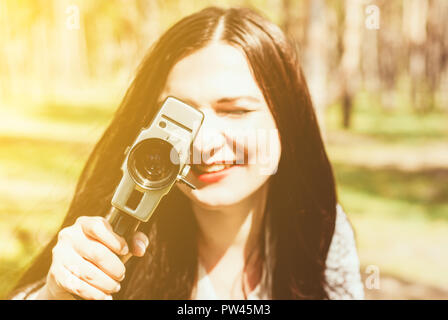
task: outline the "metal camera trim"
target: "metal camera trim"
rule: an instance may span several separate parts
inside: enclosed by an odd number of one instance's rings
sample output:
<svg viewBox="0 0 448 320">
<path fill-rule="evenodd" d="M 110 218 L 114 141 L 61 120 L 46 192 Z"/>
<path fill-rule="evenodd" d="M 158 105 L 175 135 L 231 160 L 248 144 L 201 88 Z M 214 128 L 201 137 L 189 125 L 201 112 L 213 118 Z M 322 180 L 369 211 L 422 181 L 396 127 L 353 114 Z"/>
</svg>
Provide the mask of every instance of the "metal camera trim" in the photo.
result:
<svg viewBox="0 0 448 320">
<path fill-rule="evenodd" d="M 176 180 L 180 170 L 179 151 L 170 143 L 165 140 L 158 138 L 155 137 L 151 138 L 142 140 L 135 144 L 129 152 L 127 164 L 127 168 L 129 173 L 131 177 L 138 186 L 143 189 L 148 191 L 161 189 L 172 183 L 172 182 Z M 132 159 L 133 155 L 137 150 L 140 146 L 148 141 L 152 141 L 153 140 L 159 140 L 162 142 L 171 146 L 170 155 L 170 160 L 172 160 L 171 155 L 172 151 L 174 148 L 176 157 L 177 164 L 173 165 L 177 167 L 172 173 L 170 173 L 168 177 L 160 182 L 152 182 L 148 180 L 149 185 L 140 182 L 141 177 L 135 174 L 135 171 L 138 171 L 138 169 L 135 169 L 130 161 Z"/>
<path fill-rule="evenodd" d="M 167 194 L 175 183 L 179 181 L 184 183 L 195 189 L 195 187 L 190 183 L 185 178 L 190 168 L 189 163 L 191 146 L 204 120 L 204 114 L 199 110 L 189 105 L 174 97 L 169 96 L 164 102 L 153 119 L 149 126 L 142 129 L 132 144 L 126 149 L 125 158 L 121 167 L 123 174 L 112 198 L 111 203 L 114 208 L 142 222 L 148 221 L 162 198 Z M 177 169 L 175 179 L 173 174 L 173 178 L 165 184 L 154 188 L 143 185 L 134 180 L 128 166 L 129 157 L 132 151 L 137 147 L 140 142 L 153 138 L 157 138 L 163 140 L 168 143 L 176 150 L 179 158 L 179 164 Z M 129 204 L 129 200 L 134 192 L 139 192 L 141 197 L 135 209 Z"/>
</svg>

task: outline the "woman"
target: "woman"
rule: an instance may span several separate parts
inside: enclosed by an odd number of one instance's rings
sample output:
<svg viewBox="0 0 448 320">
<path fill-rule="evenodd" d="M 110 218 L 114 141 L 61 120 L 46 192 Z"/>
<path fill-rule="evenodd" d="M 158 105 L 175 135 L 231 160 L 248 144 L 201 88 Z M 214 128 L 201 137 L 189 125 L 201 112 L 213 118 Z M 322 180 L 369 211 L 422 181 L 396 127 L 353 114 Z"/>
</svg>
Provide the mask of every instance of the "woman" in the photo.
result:
<svg viewBox="0 0 448 320">
<path fill-rule="evenodd" d="M 294 49 L 280 29 L 250 9 L 232 8 L 227 10 L 211 7 L 184 18 L 163 34 L 144 59 L 133 82 L 109 126 L 91 154 L 79 180 L 71 206 L 59 232 L 36 260 L 17 285 L 18 299 L 69 299 L 75 295 L 87 299 L 310 299 L 325 299 L 364 298 L 353 232 L 344 213 L 338 205 L 332 169 L 325 151 L 305 80 Z M 204 123 L 193 146 L 193 151 L 202 154 L 201 163 L 193 167 L 187 178 L 198 187 L 194 190 L 177 184 L 162 201 L 148 224 L 142 225 L 129 248 L 124 240 L 112 232 L 105 218 L 110 208 L 110 200 L 120 178 L 124 152 L 142 128 L 150 123 L 156 112 L 158 103 L 168 96 L 174 96 L 200 109 L 205 115 Z M 259 138 L 255 152 L 242 147 L 238 141 L 244 140 L 244 129 L 279 133 Z M 133 258 L 125 266 L 118 258 L 130 251 L 141 258 Z M 243 164 L 223 168 L 216 164 L 227 160 L 234 164 L 242 160 Z M 210 171 L 223 171 L 219 179 Z M 264 152 L 262 146 L 269 143 L 269 152 Z M 268 159 L 269 164 L 261 163 L 260 158 Z"/>
</svg>

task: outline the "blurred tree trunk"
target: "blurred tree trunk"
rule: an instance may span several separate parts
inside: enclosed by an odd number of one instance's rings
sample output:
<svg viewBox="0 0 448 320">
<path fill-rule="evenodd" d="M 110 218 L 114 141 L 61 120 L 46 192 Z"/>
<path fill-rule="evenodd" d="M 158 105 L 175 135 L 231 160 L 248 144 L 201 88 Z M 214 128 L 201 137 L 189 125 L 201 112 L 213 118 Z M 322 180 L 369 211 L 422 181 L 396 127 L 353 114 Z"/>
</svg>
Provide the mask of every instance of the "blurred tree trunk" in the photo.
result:
<svg viewBox="0 0 448 320">
<path fill-rule="evenodd" d="M 378 35 L 380 30 L 364 28 L 364 31 L 362 41 L 361 63 L 362 73 L 362 82 L 367 90 L 370 92 L 379 93 L 380 89 L 379 61 L 379 50 L 378 46 L 379 42 Z"/>
<path fill-rule="evenodd" d="M 87 49 L 84 26 L 81 17 L 83 13 L 80 6 L 74 6 L 70 0 L 53 0 L 52 2 L 56 28 L 53 29 L 53 46 L 52 51 L 55 55 L 54 63 L 55 67 L 55 73 L 53 75 L 60 87 L 56 89 L 58 91 L 63 90 L 70 94 L 76 93 L 84 84 L 87 87 L 86 81 L 88 77 Z M 69 10 L 70 7 L 75 10 Z"/>
<path fill-rule="evenodd" d="M 443 79 L 443 75 L 448 66 L 448 25 L 447 21 L 448 13 L 448 2 L 443 0 L 433 0 L 428 3 L 429 6 L 427 20 L 427 39 L 425 47 L 426 72 L 425 77 L 428 82 L 430 97 L 430 109 L 432 109 L 439 104 L 436 98 L 437 94 L 442 95 L 443 93 L 441 86 Z M 448 92 L 448 88 L 444 89 Z M 448 101 L 445 102 L 448 106 Z"/>
<path fill-rule="evenodd" d="M 441 42 L 441 66 L 439 69 L 440 74 L 439 76 L 440 78 L 438 86 L 438 105 L 442 107 L 446 111 L 448 111 L 448 19 L 445 17 L 448 17 L 448 1 L 440 0 L 438 3 L 438 10 L 440 25 L 437 27 L 441 30 L 440 34 Z"/>
<path fill-rule="evenodd" d="M 427 110 L 428 106 L 425 96 L 425 79 L 426 67 L 425 46 L 427 39 L 427 34 L 426 30 L 428 15 L 428 0 L 403 0 L 403 31 L 408 41 L 409 49 L 409 70 L 411 81 L 411 95 L 412 107 L 417 111 L 423 111 Z"/>
<path fill-rule="evenodd" d="M 316 114 L 318 120 L 324 137 L 325 137 L 325 123 L 323 117 L 325 108 L 327 101 L 327 83 L 328 65 L 327 44 L 329 35 L 328 32 L 326 3 L 325 0 L 308 0 L 300 1 L 282 0 L 283 15 L 283 28 L 288 36 L 294 39 L 298 49 L 303 71 L 306 77 Z"/>
<path fill-rule="evenodd" d="M 345 0 L 345 27 L 343 37 L 343 52 L 341 64 L 342 109 L 343 119 L 342 124 L 344 128 L 349 128 L 351 124 L 353 101 L 354 96 L 359 87 L 360 78 L 359 74 L 361 47 L 361 40 L 363 29 L 363 19 L 362 0 Z"/>
<path fill-rule="evenodd" d="M 382 3 L 380 8 L 381 12 L 381 25 L 378 34 L 378 68 L 380 79 L 381 103 L 383 110 L 389 110 L 395 108 L 397 104 L 396 97 L 398 79 L 401 71 L 409 69 L 406 63 L 407 51 L 407 47 L 406 43 L 403 39 L 402 31 L 400 25 L 402 17 L 401 12 L 401 3 L 389 1 Z"/>
<path fill-rule="evenodd" d="M 306 39 L 305 64 L 305 72 L 316 113 L 322 131 L 325 137 L 324 114 L 325 108 L 327 104 L 327 76 L 329 71 L 328 64 L 328 46 L 329 34 L 327 18 L 327 9 L 325 0 L 306 0 L 308 12 L 308 22 L 306 26 Z"/>
<path fill-rule="evenodd" d="M 288 0 L 282 0 L 282 9 L 281 13 L 282 19 L 282 28 L 289 38 L 295 41 L 300 57 L 302 58 L 303 53 L 302 51 L 306 46 L 307 39 L 306 35 L 306 31 L 308 23 L 308 11 L 309 1 L 307 0 L 298 1 Z"/>
</svg>

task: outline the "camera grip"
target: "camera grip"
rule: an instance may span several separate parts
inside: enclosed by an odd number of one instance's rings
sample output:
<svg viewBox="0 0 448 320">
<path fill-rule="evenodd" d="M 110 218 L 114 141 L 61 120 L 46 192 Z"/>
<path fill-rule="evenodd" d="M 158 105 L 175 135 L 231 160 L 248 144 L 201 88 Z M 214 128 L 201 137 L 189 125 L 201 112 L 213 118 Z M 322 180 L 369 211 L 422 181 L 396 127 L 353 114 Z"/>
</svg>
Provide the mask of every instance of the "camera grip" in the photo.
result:
<svg viewBox="0 0 448 320">
<path fill-rule="evenodd" d="M 137 229 L 139 225 L 140 221 L 112 206 L 110 211 L 106 218 L 112 226 L 114 232 L 119 235 L 123 237 L 128 243 L 132 240 L 132 236 Z M 132 257 L 132 253 L 128 253 L 127 255 L 120 256 L 120 260 L 125 263 Z M 74 294 L 73 293 L 73 297 L 77 300 L 84 300 L 84 299 Z"/>
<path fill-rule="evenodd" d="M 114 232 L 119 235 L 123 237 L 129 245 L 131 243 L 133 234 L 134 234 L 138 227 L 140 222 L 138 219 L 134 218 L 118 209 L 112 206 L 111 210 L 107 218 L 112 227 Z M 132 255 L 130 253 L 124 256 L 121 256 L 121 260 L 125 263 Z"/>
</svg>

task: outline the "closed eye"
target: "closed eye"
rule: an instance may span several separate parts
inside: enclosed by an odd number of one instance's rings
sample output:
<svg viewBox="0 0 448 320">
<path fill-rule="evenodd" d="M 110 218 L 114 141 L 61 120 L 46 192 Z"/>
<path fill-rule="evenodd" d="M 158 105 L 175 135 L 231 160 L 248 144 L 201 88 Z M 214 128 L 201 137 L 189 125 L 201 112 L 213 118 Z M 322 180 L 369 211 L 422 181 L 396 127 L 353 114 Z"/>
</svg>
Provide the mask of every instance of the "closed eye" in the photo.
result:
<svg viewBox="0 0 448 320">
<path fill-rule="evenodd" d="M 228 113 L 235 114 L 245 114 L 251 112 L 251 110 L 232 110 L 227 112 L 230 112 Z"/>
<path fill-rule="evenodd" d="M 250 114 L 248 113 L 255 111 L 253 110 L 243 110 L 239 109 L 237 110 L 222 110 L 217 112 L 217 113 L 233 115 L 243 115 Z"/>
</svg>

